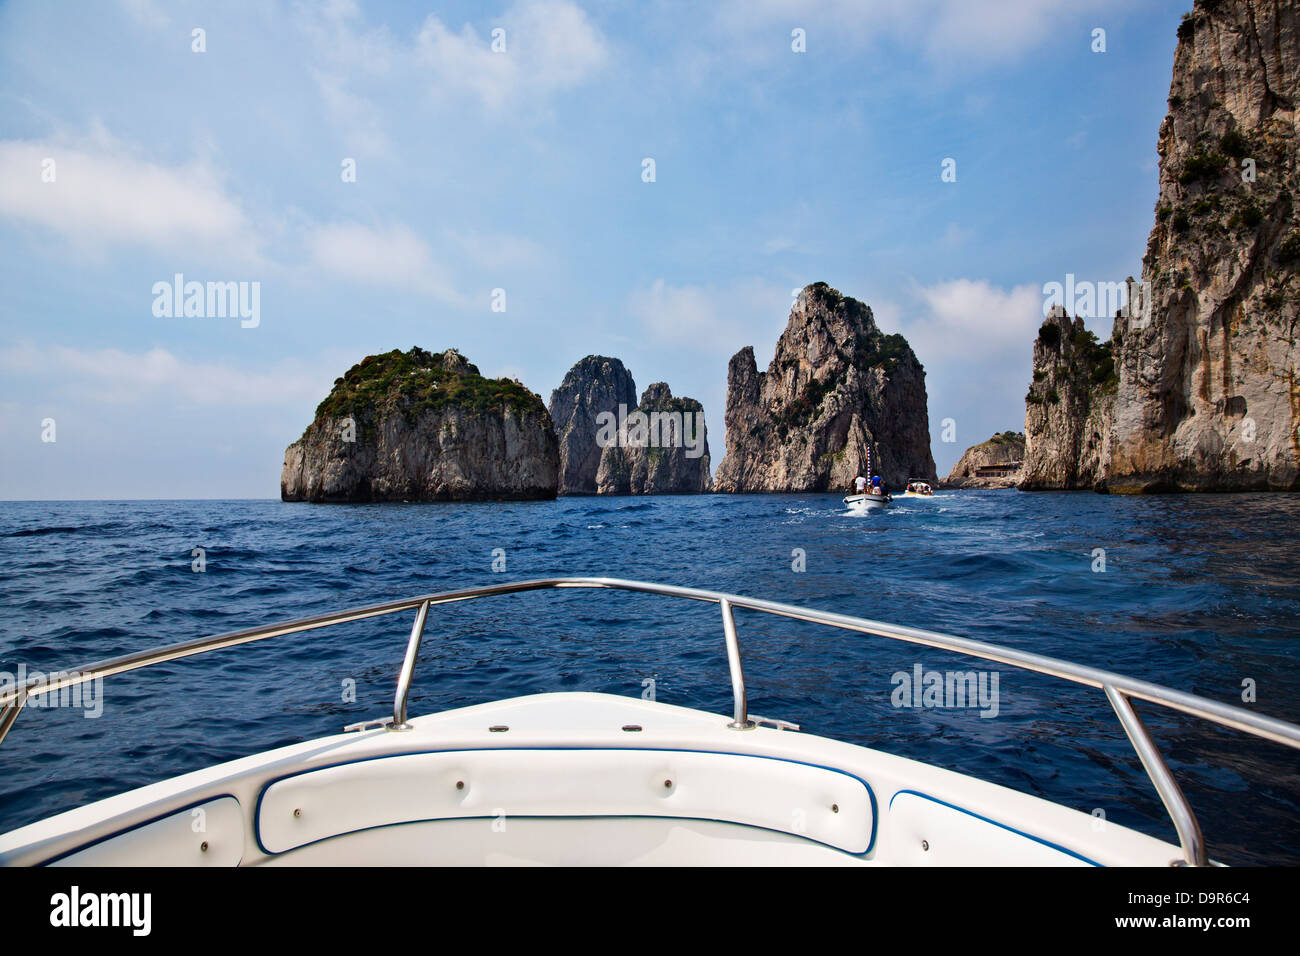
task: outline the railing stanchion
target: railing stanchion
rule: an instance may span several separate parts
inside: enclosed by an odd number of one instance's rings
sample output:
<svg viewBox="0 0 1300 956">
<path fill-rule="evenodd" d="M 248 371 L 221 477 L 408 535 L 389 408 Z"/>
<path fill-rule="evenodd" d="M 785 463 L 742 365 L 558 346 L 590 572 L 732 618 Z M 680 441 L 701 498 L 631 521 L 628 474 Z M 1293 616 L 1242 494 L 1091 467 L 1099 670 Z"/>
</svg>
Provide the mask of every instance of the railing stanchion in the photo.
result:
<svg viewBox="0 0 1300 956">
<path fill-rule="evenodd" d="M 756 725 L 749 715 L 733 607 L 943 650 L 1050 676 L 1105 691 L 1174 823 L 1188 864 L 1207 865 L 1206 850 L 1198 822 L 1162 757 L 1130 703 L 1132 699 L 1152 703 L 1295 749 L 1300 749 L 1300 725 L 1111 672 L 1020 650 L 923 630 L 717 592 L 609 578 L 582 578 L 539 579 L 442 592 L 221 634 L 135 652 L 95 663 L 74 671 L 61 671 L 31 678 L 25 686 L 0 689 L 0 742 L 5 738 L 26 702 L 85 682 L 251 642 L 417 609 L 417 613 L 397 686 L 391 730 L 406 730 L 407 698 L 429 608 L 434 605 L 558 588 L 600 588 L 652 594 L 721 605 L 735 709 L 730 728 L 749 729 Z"/>
<path fill-rule="evenodd" d="M 17 697 L 0 712 L 0 744 L 4 740 L 26 702 L 27 698 L 25 691 L 20 691 Z"/>
<path fill-rule="evenodd" d="M 393 722 L 386 728 L 391 731 L 405 731 L 411 729 L 411 725 L 406 721 L 408 696 L 414 669 L 420 648 L 430 602 L 425 600 L 419 607 L 411 633 L 401 671 L 398 678 L 394 706 Z"/>
<path fill-rule="evenodd" d="M 1173 823 L 1183 850 L 1185 864 L 1193 866 L 1208 866 L 1208 857 L 1201 829 L 1195 815 L 1168 766 L 1130 702 L 1121 692 L 1109 683 L 1104 685 L 1106 695 L 1116 712 L 1131 743 L 1154 786 Z"/>
<path fill-rule="evenodd" d="M 723 597 L 719 602 L 722 615 L 727 654 L 734 701 L 734 719 L 728 726 L 733 729 L 743 730 L 751 729 L 756 725 L 748 719 L 747 698 L 738 639 L 731 602 Z"/>
</svg>

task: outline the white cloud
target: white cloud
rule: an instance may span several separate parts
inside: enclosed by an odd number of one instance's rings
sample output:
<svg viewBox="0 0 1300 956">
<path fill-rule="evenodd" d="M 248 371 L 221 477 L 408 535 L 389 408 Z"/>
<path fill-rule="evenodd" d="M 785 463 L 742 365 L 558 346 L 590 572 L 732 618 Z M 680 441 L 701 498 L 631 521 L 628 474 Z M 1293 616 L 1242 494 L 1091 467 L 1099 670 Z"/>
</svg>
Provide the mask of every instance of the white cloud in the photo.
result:
<svg viewBox="0 0 1300 956">
<path fill-rule="evenodd" d="M 698 351 L 730 356 L 745 345 L 754 345 L 758 350 L 771 349 L 784 326 L 793 301 L 788 288 L 757 279 L 741 280 L 723 287 L 696 285 L 672 286 L 658 278 L 648 288 L 637 290 L 629 297 L 628 310 L 643 326 L 652 338 L 664 343 L 684 346 Z"/>
<path fill-rule="evenodd" d="M 189 361 L 159 347 L 136 353 L 113 349 L 84 350 L 63 346 L 42 346 L 26 343 L 0 349 L 0 367 L 15 377 L 38 376 L 46 389 L 53 387 L 93 401 L 122 404 L 150 401 L 221 406 L 268 406 L 320 401 L 328 392 L 341 365 L 339 356 L 323 357 L 311 365 L 288 359 L 261 371 L 214 363 Z"/>
<path fill-rule="evenodd" d="M 468 93 L 493 110 L 516 98 L 545 96 L 580 85 L 603 68 L 609 56 L 607 41 L 579 7 L 567 0 L 525 0 L 510 7 L 482 37 L 470 23 L 465 25 L 455 33 L 434 15 L 426 19 L 416 41 L 416 58 L 431 78 L 435 95 Z M 505 30 L 505 52 L 493 52 L 491 31 L 499 27 Z"/>
<path fill-rule="evenodd" d="M 259 240 L 240 204 L 228 194 L 214 169 L 200 160 L 179 166 L 163 165 L 139 158 L 99 130 L 83 143 L 71 144 L 54 141 L 0 141 L 0 218 L 30 223 L 56 232 L 76 245 L 91 248 L 112 243 L 132 243 L 170 252 L 185 247 L 247 260 L 258 259 Z M 43 181 L 42 176 L 52 159 L 53 182 Z"/>
<path fill-rule="evenodd" d="M 304 4 L 296 8 L 299 26 L 312 42 L 313 52 L 318 59 L 344 74 L 387 74 L 403 56 L 400 46 L 385 27 L 371 28 L 364 25 L 360 7 L 352 0 L 330 0 L 323 4 Z"/>
<path fill-rule="evenodd" d="M 822 45 L 849 43 L 860 47 L 880 42 L 919 50 L 931 64 L 945 71 L 961 66 L 998 64 L 1023 55 L 1043 41 L 1063 23 L 1086 14 L 1118 7 L 1117 0 L 1002 0 L 996 4 L 972 2 L 968 0 L 913 0 L 907 4 L 892 0 L 730 0 L 718 10 L 719 23 L 724 29 L 746 39 L 747 45 L 758 41 L 775 52 L 788 53 L 788 31 L 796 26 L 806 29 L 809 54 Z M 782 43 L 771 43 L 770 32 L 778 24 L 785 28 Z M 1083 33 L 1080 44 L 1088 39 Z"/>
<path fill-rule="evenodd" d="M 169 26 L 171 21 L 167 14 L 157 6 L 154 0 L 120 0 L 121 5 L 126 11 L 133 21 L 140 25 L 152 28 L 159 29 Z"/>
<path fill-rule="evenodd" d="M 349 90 L 343 77 L 315 69 L 312 74 L 322 99 L 327 114 L 343 136 L 348 148 L 360 155 L 382 155 L 388 151 L 388 139 L 380 119 L 380 112 L 372 101 Z"/>
<path fill-rule="evenodd" d="M 972 280 L 963 278 L 913 290 L 921 309 L 919 318 L 902 320 L 904 333 L 923 364 L 944 360 L 970 361 L 985 357 L 1001 356 L 1010 365 L 1022 364 L 1042 319 L 1042 293 L 1035 285 L 1021 285 L 1005 291 L 985 280 Z"/>
<path fill-rule="evenodd" d="M 394 36 L 387 26 L 370 26 L 354 0 L 334 0 L 321 6 L 304 4 L 294 9 L 296 26 L 307 41 L 306 58 L 327 116 L 359 153 L 386 153 L 389 139 L 379 118 L 396 97 L 402 106 L 400 116 L 410 119 L 409 92 L 414 86 L 429 91 L 436 103 L 470 102 L 496 111 L 512 103 L 524 103 L 533 111 L 522 115 L 535 116 L 539 102 L 558 92 L 575 87 L 593 76 L 610 59 L 607 41 L 578 6 L 568 0 L 522 0 L 497 17 L 481 21 L 482 33 L 468 22 L 457 31 L 432 14 L 408 37 Z M 504 52 L 494 52 L 492 31 L 499 27 L 506 31 Z"/>
<path fill-rule="evenodd" d="M 409 228 L 399 225 L 375 228 L 356 223 L 344 223 L 316 227 L 308 232 L 306 243 L 315 264 L 331 276 L 371 284 L 401 288 L 453 303 L 464 302 L 457 292 L 446 268 L 435 260 L 428 244 Z"/>
<path fill-rule="evenodd" d="M 1020 430 L 1024 419 L 1024 394 L 1031 376 L 1031 348 L 1042 317 L 1043 296 L 1036 285 L 1020 285 L 1006 290 L 985 280 L 964 278 L 911 289 L 911 301 L 902 307 L 882 303 L 876 313 L 884 328 L 899 328 L 926 369 L 933 451 L 940 475 L 946 474 L 966 447 L 1008 428 Z M 942 424 L 948 418 L 956 424 L 956 442 L 946 444 L 942 439 Z"/>
<path fill-rule="evenodd" d="M 534 265 L 540 262 L 544 257 L 543 247 L 531 239 L 503 234 L 465 233 L 448 230 L 447 238 L 460 247 L 469 260 L 480 267 L 493 268 Z"/>
</svg>

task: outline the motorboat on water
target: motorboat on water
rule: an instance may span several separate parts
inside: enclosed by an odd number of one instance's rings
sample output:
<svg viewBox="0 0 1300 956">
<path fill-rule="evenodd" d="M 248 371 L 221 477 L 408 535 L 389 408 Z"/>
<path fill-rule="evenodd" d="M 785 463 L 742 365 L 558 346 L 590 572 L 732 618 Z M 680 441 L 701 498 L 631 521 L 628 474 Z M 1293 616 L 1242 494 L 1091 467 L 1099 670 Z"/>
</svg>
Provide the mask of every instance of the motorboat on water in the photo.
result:
<svg viewBox="0 0 1300 956">
<path fill-rule="evenodd" d="M 926 479 L 909 479 L 904 492 L 901 497 L 913 498 L 922 497 L 932 497 L 934 493 L 932 486 Z"/>
<path fill-rule="evenodd" d="M 854 494 L 846 496 L 842 500 L 845 505 L 851 509 L 860 510 L 870 510 L 883 509 L 892 503 L 893 495 L 885 494 Z"/>
<path fill-rule="evenodd" d="M 0 864 L 216 866 L 463 864 L 1050 865 L 1204 865 L 1209 862 L 1199 823 L 1131 702 L 1159 705 L 1299 749 L 1300 726 L 1119 674 L 988 643 L 731 594 L 608 578 L 548 578 L 438 593 L 243 630 L 121 656 L 72 671 L 41 675 L 0 693 L 0 741 L 12 730 L 25 702 L 117 674 L 239 645 L 385 615 L 415 612 L 390 716 L 351 725 L 341 733 L 258 753 L 100 800 L 0 835 Z M 1177 844 L 1096 819 L 1079 810 L 911 759 L 803 732 L 796 723 L 749 713 L 735 609 L 781 617 L 956 653 L 1093 687 L 1108 699 L 1172 820 Z M 733 714 L 721 715 L 649 700 L 594 693 L 536 694 L 408 718 L 407 702 L 426 622 L 439 605 L 556 589 L 617 590 L 717 606 L 732 688 Z"/>
<path fill-rule="evenodd" d="M 841 500 L 850 510 L 859 512 L 883 509 L 892 503 L 894 497 L 885 490 L 880 476 L 873 476 L 872 457 L 870 445 L 866 449 L 866 469 L 855 480 L 855 487 L 865 489 L 856 493 L 850 493 Z"/>
</svg>

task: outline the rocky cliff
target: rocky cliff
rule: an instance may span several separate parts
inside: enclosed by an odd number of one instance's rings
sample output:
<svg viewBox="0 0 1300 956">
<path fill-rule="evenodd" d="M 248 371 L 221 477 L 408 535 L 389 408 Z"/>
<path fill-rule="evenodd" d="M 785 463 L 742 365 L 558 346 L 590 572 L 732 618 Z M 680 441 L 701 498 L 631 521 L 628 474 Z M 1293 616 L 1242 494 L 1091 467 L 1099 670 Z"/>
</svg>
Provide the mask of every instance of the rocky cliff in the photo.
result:
<svg viewBox="0 0 1300 956">
<path fill-rule="evenodd" d="M 551 418 L 539 397 L 514 380 L 482 378 L 477 368 L 452 349 L 438 355 L 415 348 L 368 357 L 337 380 L 301 438 L 286 449 L 281 481 L 281 498 L 286 501 L 343 502 L 413 500 L 550 499 L 556 497 L 559 453 Z"/>
<path fill-rule="evenodd" d="M 1202 0 L 1181 24 L 1169 98 L 1170 110 L 1159 132 L 1160 197 L 1142 274 L 1150 287 L 1153 307 L 1150 324 L 1130 323 L 1119 349 L 1119 382 L 1106 486 L 1112 490 L 1217 490 L 1298 488 L 1300 389 L 1297 380 L 1296 332 L 1300 291 L 1295 269 L 1300 258 L 1300 217 L 1297 210 L 1297 150 L 1300 144 L 1300 7 L 1274 0 Z"/>
<path fill-rule="evenodd" d="M 620 360 L 591 354 L 572 367 L 559 387 L 552 392 L 548 408 L 559 438 L 559 493 L 566 495 L 597 494 L 597 476 L 603 450 L 598 443 L 598 420 L 603 413 L 618 414 L 620 404 L 629 410 L 636 404 L 636 391 L 632 376 Z"/>
<path fill-rule="evenodd" d="M 1025 458 L 1025 434 L 1008 431 L 994 435 L 988 440 L 967 449 L 946 478 L 939 483 L 945 488 L 1012 488 L 1020 482 L 1021 468 L 1010 474 L 988 477 L 979 475 L 979 471 L 990 467 L 1023 463 Z"/>
<path fill-rule="evenodd" d="M 1115 394 L 1057 411 L 1029 406 L 1026 423 L 1031 458 L 1037 454 L 1038 487 L 1093 487 L 1113 491 L 1300 489 L 1300 384 L 1297 380 L 1297 320 L 1300 313 L 1300 213 L 1297 209 L 1297 155 L 1300 139 L 1300 11 L 1295 4 L 1266 0 L 1200 0 L 1179 26 L 1168 113 L 1159 130 L 1159 196 L 1142 272 L 1150 308 L 1117 320 L 1111 342 L 1116 368 Z M 1098 436 L 1094 459 L 1081 433 Z M 1035 346 L 1035 375 L 1045 369 Z M 1097 409 L 1110 401 L 1109 414 Z"/>
<path fill-rule="evenodd" d="M 673 398 L 667 383 L 654 383 L 645 391 L 637 408 L 628 414 L 615 443 L 607 443 L 602 451 L 596 481 L 597 494 L 675 494 L 708 492 L 711 486 L 707 432 L 702 404 L 691 398 Z M 634 417 L 639 412 L 645 419 Z"/>
<path fill-rule="evenodd" d="M 1070 319 L 1063 307 L 1054 306 L 1040 329 L 1033 351 L 1033 379 L 1026 397 L 1026 438 L 1020 486 L 1027 489 L 1095 488 L 1100 485 L 1110 448 L 1110 426 L 1117 384 L 1112 342 L 1100 343 L 1081 318 Z"/>
<path fill-rule="evenodd" d="M 796 492 L 846 489 L 858 470 L 866 467 L 867 449 L 871 447 L 873 469 L 895 488 L 904 487 L 908 478 L 936 479 L 930 448 L 924 371 L 902 335 L 884 335 L 877 327 L 869 307 L 819 282 L 801 291 L 766 373 L 758 371 L 752 347 L 743 348 L 729 362 L 726 416 L 726 453 L 715 475 L 715 490 L 729 492 Z"/>
</svg>

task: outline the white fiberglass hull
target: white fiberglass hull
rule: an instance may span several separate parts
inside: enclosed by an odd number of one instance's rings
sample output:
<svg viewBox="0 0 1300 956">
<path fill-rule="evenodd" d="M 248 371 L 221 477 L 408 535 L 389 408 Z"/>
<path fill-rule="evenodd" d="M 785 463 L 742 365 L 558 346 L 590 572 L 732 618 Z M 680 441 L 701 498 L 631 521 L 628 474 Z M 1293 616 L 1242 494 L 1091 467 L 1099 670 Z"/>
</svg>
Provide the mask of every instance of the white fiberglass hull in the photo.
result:
<svg viewBox="0 0 1300 956">
<path fill-rule="evenodd" d="M 304 742 L 168 780 L 49 818 L 0 836 L 0 863 L 11 865 L 311 865 L 498 864 L 677 865 L 1167 865 L 1181 855 L 1178 847 L 1113 824 L 1099 828 L 1089 814 L 923 763 L 809 734 L 766 728 L 732 729 L 727 718 L 662 703 L 600 694 L 576 693 L 522 697 L 415 718 L 407 731 L 370 730 Z"/>
<path fill-rule="evenodd" d="M 883 509 L 889 505 L 891 498 L 887 496 L 863 495 L 850 495 L 843 498 L 843 503 L 850 508 L 860 510 L 870 510 Z"/>
</svg>

